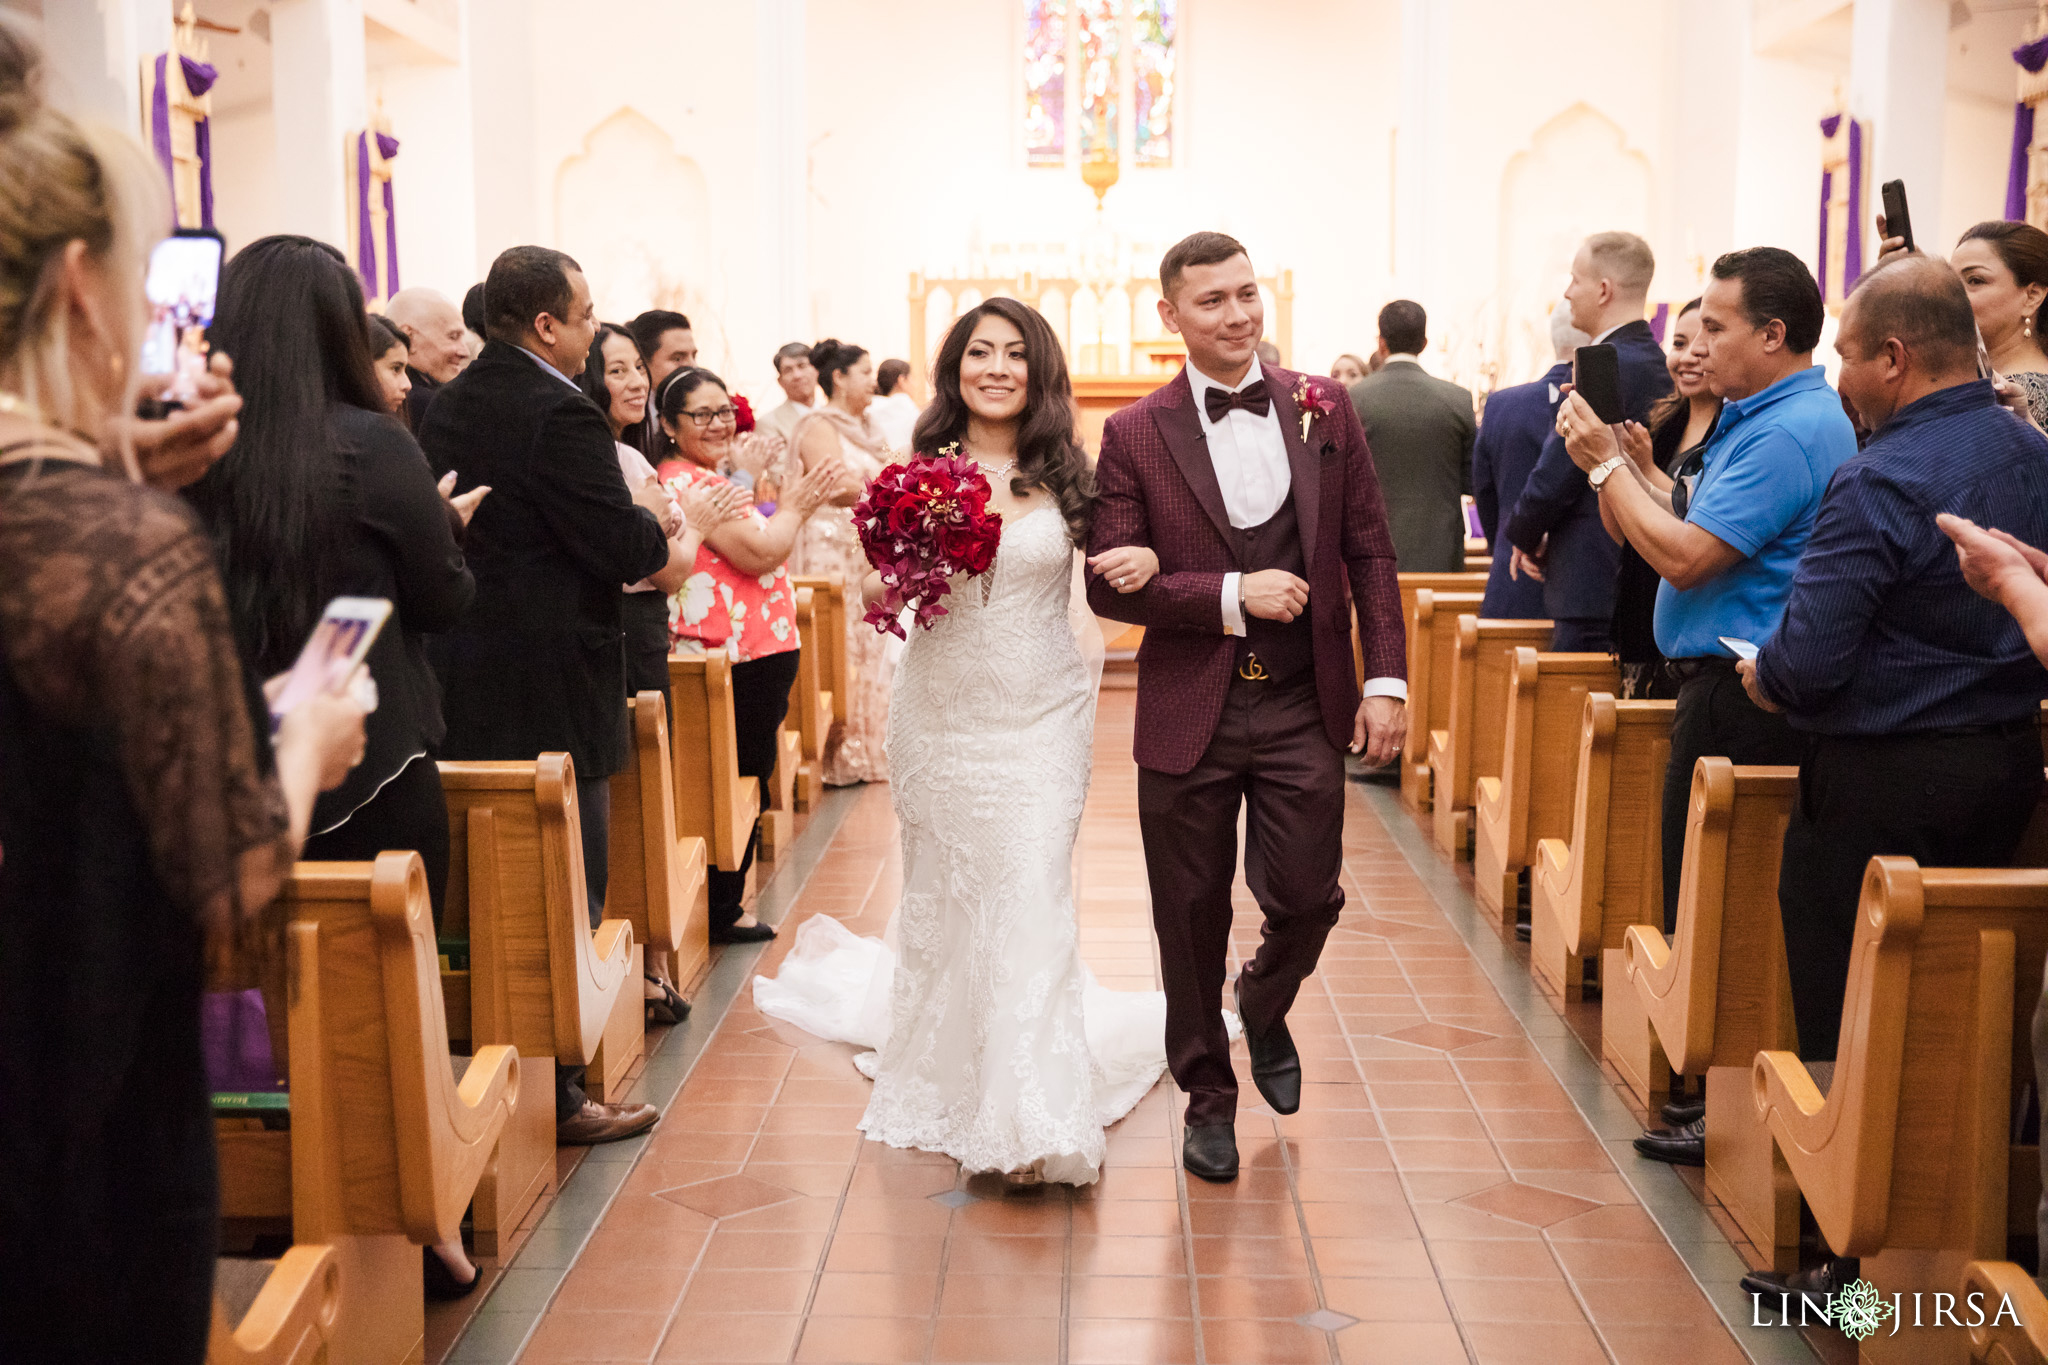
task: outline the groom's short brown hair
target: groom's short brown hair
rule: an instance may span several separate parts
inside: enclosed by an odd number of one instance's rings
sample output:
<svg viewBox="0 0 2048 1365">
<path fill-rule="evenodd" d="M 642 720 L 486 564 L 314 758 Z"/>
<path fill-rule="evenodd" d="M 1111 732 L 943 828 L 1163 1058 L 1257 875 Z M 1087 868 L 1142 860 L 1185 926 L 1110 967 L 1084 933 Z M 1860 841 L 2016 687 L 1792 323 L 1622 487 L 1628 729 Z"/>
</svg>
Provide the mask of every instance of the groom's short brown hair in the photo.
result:
<svg viewBox="0 0 2048 1365">
<path fill-rule="evenodd" d="M 1234 238 L 1222 233 L 1211 231 L 1200 231 L 1186 237 L 1169 249 L 1160 264 L 1160 281 L 1162 296 L 1171 302 L 1187 267 L 1222 263 L 1238 255 L 1248 255 L 1246 248 Z"/>
</svg>

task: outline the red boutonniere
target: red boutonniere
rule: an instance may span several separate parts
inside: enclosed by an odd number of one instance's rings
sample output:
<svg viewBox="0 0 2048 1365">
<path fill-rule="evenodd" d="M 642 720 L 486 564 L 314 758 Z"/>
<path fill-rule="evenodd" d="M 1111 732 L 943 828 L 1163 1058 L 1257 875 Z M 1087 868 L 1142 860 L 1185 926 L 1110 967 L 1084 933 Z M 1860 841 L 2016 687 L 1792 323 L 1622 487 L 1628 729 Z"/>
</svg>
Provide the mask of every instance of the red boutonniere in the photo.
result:
<svg viewBox="0 0 2048 1365">
<path fill-rule="evenodd" d="M 743 395 L 733 395 L 732 400 L 735 411 L 735 434 L 743 434 L 755 430 L 756 422 L 750 403 Z"/>
<path fill-rule="evenodd" d="M 1334 400 L 1321 396 L 1321 392 L 1308 375 L 1302 375 L 1292 396 L 1301 416 L 1301 431 L 1303 442 L 1307 441 L 1313 421 L 1332 412 L 1336 405 Z"/>
</svg>

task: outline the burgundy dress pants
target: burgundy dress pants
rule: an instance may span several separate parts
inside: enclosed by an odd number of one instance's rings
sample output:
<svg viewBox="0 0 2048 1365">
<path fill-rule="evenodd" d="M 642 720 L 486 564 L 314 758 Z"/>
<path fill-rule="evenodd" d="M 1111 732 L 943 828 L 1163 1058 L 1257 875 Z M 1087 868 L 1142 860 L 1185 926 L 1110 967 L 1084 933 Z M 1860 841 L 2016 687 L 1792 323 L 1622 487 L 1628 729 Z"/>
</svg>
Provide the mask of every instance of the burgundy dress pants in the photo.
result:
<svg viewBox="0 0 2048 1365">
<path fill-rule="evenodd" d="M 1285 683 L 1234 678 L 1211 743 L 1191 771 L 1178 776 L 1140 768 L 1139 797 L 1141 828 L 1166 995 L 1166 1045 L 1170 1072 L 1189 1097 L 1185 1120 L 1190 1126 L 1233 1122 L 1238 1088 L 1221 1013 L 1232 918 L 1231 893 L 1237 862 L 1237 828 L 1241 807 L 1246 817 L 1245 879 L 1264 916 L 1259 947 L 1242 969 L 1245 1023 L 1256 1032 L 1283 1021 L 1304 978 L 1311 973 L 1344 902 L 1340 881 L 1346 788 L 1342 752 L 1327 737 L 1311 671 Z"/>
</svg>

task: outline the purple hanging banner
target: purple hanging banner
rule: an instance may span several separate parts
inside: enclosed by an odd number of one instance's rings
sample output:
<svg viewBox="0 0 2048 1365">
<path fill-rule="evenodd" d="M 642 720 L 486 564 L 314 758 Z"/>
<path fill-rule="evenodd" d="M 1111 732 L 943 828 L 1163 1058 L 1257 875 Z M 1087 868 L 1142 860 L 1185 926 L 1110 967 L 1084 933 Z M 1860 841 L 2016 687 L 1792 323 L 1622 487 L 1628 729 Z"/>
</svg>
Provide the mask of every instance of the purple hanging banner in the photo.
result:
<svg viewBox="0 0 2048 1365">
<path fill-rule="evenodd" d="M 1848 182 L 1843 280 L 1843 297 L 1854 288 L 1862 273 L 1863 235 L 1863 123 L 1851 118 L 1848 129 Z"/>
<path fill-rule="evenodd" d="M 373 230 L 371 216 L 371 176 L 368 132 L 356 136 L 357 269 L 366 294 L 375 297 L 378 283 L 377 267 L 378 245 Z"/>
<path fill-rule="evenodd" d="M 1819 221 L 1820 225 L 1817 278 L 1825 295 L 1830 250 L 1830 211 L 1833 183 L 1833 172 L 1824 169 L 1821 184 Z"/>
<path fill-rule="evenodd" d="M 397 247 L 396 243 L 394 186 L 389 164 L 398 153 L 400 145 L 399 140 L 388 134 L 380 132 L 376 134 L 379 155 L 385 164 L 385 176 L 382 190 L 386 237 L 384 261 L 386 285 L 384 296 L 386 300 L 396 295 L 400 289 Z"/>
<path fill-rule="evenodd" d="M 171 102 L 169 52 L 154 57 L 149 68 L 149 139 L 152 152 L 163 169 L 172 192 L 174 213 L 176 217 L 177 177 Z M 199 226 L 213 227 L 214 215 L 209 117 L 193 118 L 193 154 L 197 167 Z M 180 55 L 178 68 L 186 93 L 195 99 L 205 96 L 218 79 L 217 67 Z"/>
<path fill-rule="evenodd" d="M 2029 171 L 2035 123 L 2035 109 L 2030 103 L 2016 103 L 2004 211 L 2005 219 L 2015 221 L 2025 221 Z"/>
</svg>

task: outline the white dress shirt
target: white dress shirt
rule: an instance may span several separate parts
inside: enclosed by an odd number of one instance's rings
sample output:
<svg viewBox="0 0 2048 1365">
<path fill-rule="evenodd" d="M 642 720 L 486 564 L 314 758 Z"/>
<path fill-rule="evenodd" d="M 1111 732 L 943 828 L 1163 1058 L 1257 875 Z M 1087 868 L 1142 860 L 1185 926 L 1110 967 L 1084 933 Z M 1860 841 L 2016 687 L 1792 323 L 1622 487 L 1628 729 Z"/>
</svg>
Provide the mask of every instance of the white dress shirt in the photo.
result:
<svg viewBox="0 0 2048 1365">
<path fill-rule="evenodd" d="M 1220 423 L 1212 423 L 1208 415 L 1206 393 L 1211 388 L 1234 393 L 1264 377 L 1257 357 L 1236 386 L 1226 386 L 1202 373 L 1191 361 L 1185 366 L 1198 418 L 1223 497 L 1226 513 L 1233 528 L 1248 529 L 1261 525 L 1277 514 L 1291 492 L 1291 470 L 1275 396 L 1263 418 L 1237 407 L 1227 412 Z M 1232 636 L 1246 635 L 1246 625 L 1239 601 L 1240 574 L 1232 571 L 1223 578 L 1220 607 L 1224 632 Z M 1365 683 L 1364 696 L 1386 695 L 1406 701 L 1406 682 L 1396 678 L 1376 678 Z"/>
</svg>

